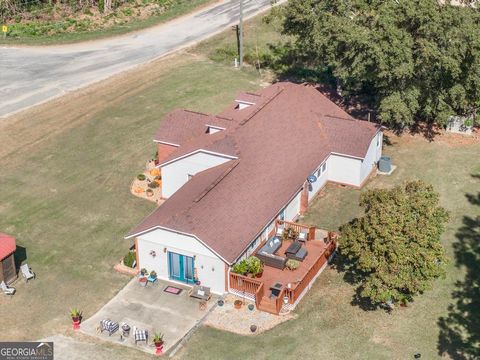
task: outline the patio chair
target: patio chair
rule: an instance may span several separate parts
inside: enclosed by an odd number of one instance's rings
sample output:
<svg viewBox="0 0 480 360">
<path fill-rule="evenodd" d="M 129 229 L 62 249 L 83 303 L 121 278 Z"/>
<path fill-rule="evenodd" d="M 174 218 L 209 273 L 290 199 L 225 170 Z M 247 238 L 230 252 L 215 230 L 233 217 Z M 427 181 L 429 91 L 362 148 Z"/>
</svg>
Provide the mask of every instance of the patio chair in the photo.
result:
<svg viewBox="0 0 480 360">
<path fill-rule="evenodd" d="M 305 242 L 308 240 L 308 234 L 306 232 L 302 231 L 301 231 L 298 236 L 298 241 Z"/>
<path fill-rule="evenodd" d="M 16 289 L 12 287 L 7 286 L 3 280 L 0 284 L 0 287 L 4 294 L 7 295 L 14 295 L 16 291 Z"/>
<path fill-rule="evenodd" d="M 103 331 L 108 331 L 109 335 L 110 336 L 116 332 L 119 328 L 119 324 L 110 320 L 111 319 L 105 319 L 100 321 L 100 332 L 103 333 Z"/>
<path fill-rule="evenodd" d="M 33 273 L 28 265 L 29 264 L 24 264 L 20 266 L 20 269 L 23 276 L 24 277 L 26 282 L 31 279 L 35 279 L 36 276 L 34 272 Z"/>
<path fill-rule="evenodd" d="M 145 344 L 148 345 L 148 331 L 146 330 L 141 330 L 136 328 L 136 326 L 134 326 L 133 331 L 135 346 L 140 341 L 145 341 Z"/>
</svg>

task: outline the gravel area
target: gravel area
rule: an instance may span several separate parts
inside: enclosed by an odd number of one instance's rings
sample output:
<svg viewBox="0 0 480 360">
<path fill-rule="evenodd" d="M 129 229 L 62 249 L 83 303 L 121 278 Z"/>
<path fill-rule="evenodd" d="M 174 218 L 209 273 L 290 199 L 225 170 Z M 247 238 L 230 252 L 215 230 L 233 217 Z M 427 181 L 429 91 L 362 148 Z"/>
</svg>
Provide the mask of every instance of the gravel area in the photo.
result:
<svg viewBox="0 0 480 360">
<path fill-rule="evenodd" d="M 231 332 L 243 335 L 252 335 L 260 333 L 270 329 L 278 325 L 295 317 L 296 316 L 290 313 L 283 315 L 275 315 L 254 309 L 253 311 L 248 309 L 249 304 L 255 304 L 247 299 L 241 309 L 234 309 L 234 301 L 242 298 L 232 295 L 228 295 L 224 298 L 225 304 L 222 306 L 217 306 L 208 316 L 204 322 L 205 325 Z M 257 325 L 257 330 L 253 333 L 251 332 L 250 327 L 252 325 Z"/>
</svg>

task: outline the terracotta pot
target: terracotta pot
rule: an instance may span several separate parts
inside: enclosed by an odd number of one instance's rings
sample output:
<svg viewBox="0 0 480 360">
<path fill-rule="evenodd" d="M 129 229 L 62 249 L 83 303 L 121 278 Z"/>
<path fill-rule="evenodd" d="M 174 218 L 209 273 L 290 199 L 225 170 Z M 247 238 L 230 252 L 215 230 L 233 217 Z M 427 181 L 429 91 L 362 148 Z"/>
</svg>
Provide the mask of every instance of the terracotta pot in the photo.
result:
<svg viewBox="0 0 480 360">
<path fill-rule="evenodd" d="M 152 197 L 154 195 L 153 191 L 146 191 L 147 198 L 148 197 Z"/>
<path fill-rule="evenodd" d="M 235 299 L 234 304 L 235 309 L 241 309 L 242 305 L 242 301 L 240 300 L 236 300 Z"/>
<path fill-rule="evenodd" d="M 72 317 L 72 325 L 74 330 L 78 330 L 80 327 L 80 318 L 78 317 Z"/>
</svg>

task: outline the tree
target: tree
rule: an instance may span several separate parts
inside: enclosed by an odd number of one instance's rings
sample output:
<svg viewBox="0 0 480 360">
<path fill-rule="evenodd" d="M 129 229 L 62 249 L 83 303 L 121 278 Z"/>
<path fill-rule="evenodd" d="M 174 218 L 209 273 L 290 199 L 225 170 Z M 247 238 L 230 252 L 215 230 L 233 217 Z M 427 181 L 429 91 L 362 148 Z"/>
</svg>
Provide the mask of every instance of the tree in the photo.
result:
<svg viewBox="0 0 480 360">
<path fill-rule="evenodd" d="M 414 295 L 421 293 L 430 287 L 433 279 L 444 275 L 444 266 L 446 262 L 445 250 L 440 242 L 440 236 L 444 230 L 448 217 L 447 211 L 439 206 L 439 196 L 432 187 L 421 181 L 411 181 L 391 189 L 381 189 L 369 190 L 361 195 L 360 205 L 365 208 L 365 215 L 341 227 L 340 252 L 347 260 L 346 269 L 361 283 L 358 289 L 359 297 L 368 299 L 374 305 L 393 302 L 405 303 L 412 301 Z"/>
<path fill-rule="evenodd" d="M 444 125 L 451 115 L 468 115 L 474 113 L 480 99 L 480 12 L 473 6 L 452 6 L 448 1 L 428 0 L 411 1 L 407 0 L 290 0 L 283 12 L 283 33 L 294 36 L 296 54 L 302 58 L 307 68 L 328 68 L 341 85 L 343 95 L 366 95 L 373 100 L 372 106 L 377 110 L 380 121 L 400 129 L 412 125 L 418 120 Z"/>
</svg>

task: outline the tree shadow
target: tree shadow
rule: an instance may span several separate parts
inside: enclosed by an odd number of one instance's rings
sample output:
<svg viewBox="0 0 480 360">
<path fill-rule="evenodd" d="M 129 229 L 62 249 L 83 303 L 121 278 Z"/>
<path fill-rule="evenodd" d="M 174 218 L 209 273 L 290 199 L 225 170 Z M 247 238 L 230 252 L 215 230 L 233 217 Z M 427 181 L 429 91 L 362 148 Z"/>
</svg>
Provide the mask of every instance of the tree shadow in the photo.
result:
<svg viewBox="0 0 480 360">
<path fill-rule="evenodd" d="M 26 248 L 18 245 L 16 246 L 16 250 L 14 254 L 14 258 L 17 274 L 20 268 L 20 267 L 25 260 L 27 260 L 27 255 Z"/>
<path fill-rule="evenodd" d="M 456 235 L 458 242 L 454 244 L 454 252 L 456 260 L 456 266 L 467 269 L 464 280 L 456 283 L 456 290 L 451 294 L 456 303 L 449 305 L 447 316 L 439 318 L 438 323 L 440 331 L 437 348 L 440 355 L 448 354 L 453 359 L 464 360 L 480 358 L 480 216 L 473 216 L 465 215 L 463 219 L 463 223 Z M 471 204 L 480 206 L 480 191 L 476 196 L 471 194 L 465 195 Z M 479 175 L 472 176 L 478 179 Z"/>
<path fill-rule="evenodd" d="M 351 261 L 341 254 L 340 250 L 332 263 L 331 267 L 341 274 L 345 282 L 351 285 L 355 288 L 355 292 L 350 303 L 353 306 L 357 306 L 361 309 L 365 311 L 372 311 L 377 310 L 381 307 L 377 304 L 372 303 L 369 298 L 361 297 L 361 283 L 364 278 L 365 274 L 362 274 L 355 271 L 351 265 Z"/>
</svg>

